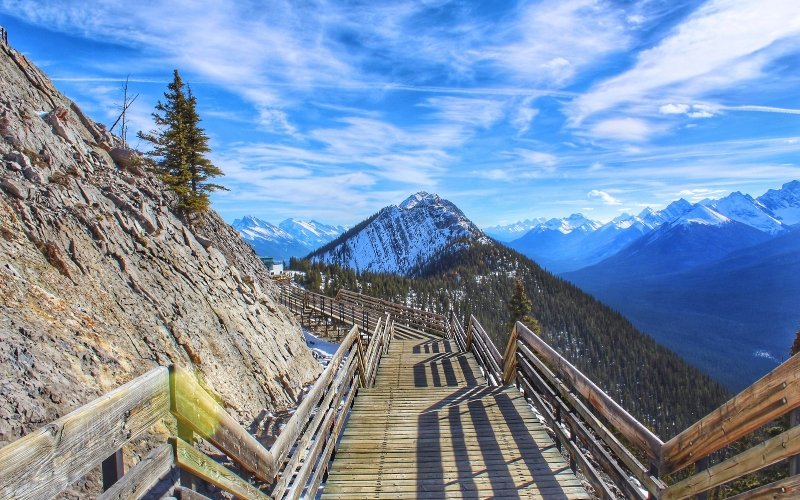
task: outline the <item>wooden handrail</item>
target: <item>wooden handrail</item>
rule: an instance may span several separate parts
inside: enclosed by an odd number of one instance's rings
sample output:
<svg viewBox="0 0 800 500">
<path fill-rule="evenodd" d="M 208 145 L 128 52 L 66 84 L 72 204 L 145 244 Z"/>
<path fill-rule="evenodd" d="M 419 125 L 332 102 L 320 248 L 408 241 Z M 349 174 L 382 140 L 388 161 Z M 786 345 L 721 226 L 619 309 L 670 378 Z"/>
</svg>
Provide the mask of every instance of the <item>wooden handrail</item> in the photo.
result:
<svg viewBox="0 0 800 500">
<path fill-rule="evenodd" d="M 170 372 L 171 412 L 182 422 L 203 438 L 209 441 L 225 453 L 238 464 L 265 482 L 272 482 L 276 473 L 276 460 L 274 454 L 265 448 L 219 405 L 197 382 L 193 373 L 181 366 L 172 366 Z"/>
<path fill-rule="evenodd" d="M 582 396 L 587 402 L 627 439 L 646 454 L 653 464 L 660 463 L 661 449 L 664 442 L 632 416 L 587 377 L 540 338 L 532 332 L 522 322 L 517 322 L 516 327 L 519 339 L 552 367 L 557 375 L 567 382 L 569 386 Z"/>
<path fill-rule="evenodd" d="M 170 412 L 169 377 L 167 368 L 159 367 L 135 379 L 0 449 L 0 498 L 31 499 L 51 498 L 84 476 L 123 445 L 141 434 Z"/>
<path fill-rule="evenodd" d="M 345 338 L 329 363 L 311 390 L 303 400 L 270 449 L 278 463 L 283 462 L 289 452 L 291 445 L 296 441 L 315 406 L 323 396 L 323 391 L 333 378 L 345 354 L 349 351 L 359 334 L 358 328 L 354 326 Z"/>
<path fill-rule="evenodd" d="M 679 470 L 720 449 L 794 409 L 800 407 L 800 355 L 795 355 L 768 374 L 709 414 L 665 443 L 663 449 L 663 460 L 659 469 L 665 473 Z"/>
</svg>

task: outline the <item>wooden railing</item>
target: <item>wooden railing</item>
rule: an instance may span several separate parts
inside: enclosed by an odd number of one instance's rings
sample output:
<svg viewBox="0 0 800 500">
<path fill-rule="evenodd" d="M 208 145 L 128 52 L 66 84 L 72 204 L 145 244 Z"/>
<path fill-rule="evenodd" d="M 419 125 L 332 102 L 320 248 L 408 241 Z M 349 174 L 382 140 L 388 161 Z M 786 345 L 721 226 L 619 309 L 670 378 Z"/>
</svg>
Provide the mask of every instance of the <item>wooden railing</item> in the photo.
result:
<svg viewBox="0 0 800 500">
<path fill-rule="evenodd" d="M 399 325 L 406 325 L 419 330 L 446 337 L 448 330 L 446 316 L 435 313 L 397 304 L 358 293 L 342 290 L 333 298 L 298 287 L 288 283 L 281 287 L 280 302 L 297 315 L 313 314 L 330 318 L 340 322 L 352 325 L 356 324 L 365 329 L 370 329 L 374 327 L 378 318 L 390 314 L 394 322 Z"/>
<path fill-rule="evenodd" d="M 287 284 L 281 287 L 280 303 L 287 307 L 290 311 L 304 319 L 309 320 L 313 317 L 322 318 L 350 325 L 358 325 L 365 330 L 374 328 L 379 318 L 386 314 L 382 311 L 363 307 L 354 303 L 347 302 L 309 291 L 290 284 Z"/>
<path fill-rule="evenodd" d="M 580 470 L 599 496 L 609 499 L 621 495 L 627 498 L 659 498 L 668 499 L 691 498 L 781 461 L 790 460 L 789 477 L 744 493 L 747 498 L 800 498 L 800 477 L 798 469 L 800 444 L 800 355 L 796 355 L 723 405 L 667 442 L 663 442 L 644 425 L 639 422 L 569 362 L 520 322 L 515 324 L 502 356 L 476 318 L 470 316 L 466 330 L 452 314 L 447 324 L 461 348 L 472 351 L 489 380 L 497 385 L 514 383 L 536 407 L 555 435 L 558 447 L 568 454 L 572 470 Z M 763 441 L 736 455 L 709 466 L 708 457 L 786 414 L 791 414 L 790 428 L 779 435 Z M 668 485 L 664 478 L 691 465 L 695 466 L 691 474 Z"/>
<path fill-rule="evenodd" d="M 392 324 L 388 317 L 376 318 L 374 329 L 363 335 L 358 326 L 353 326 L 321 376 L 305 397 L 272 446 L 268 450 L 234 420 L 198 380 L 192 371 L 177 366 L 156 368 L 96 400 L 0 449 L 0 498 L 30 499 L 51 498 L 72 485 L 101 464 L 105 492 L 98 498 L 139 498 L 147 494 L 162 477 L 177 469 L 181 471 L 180 486 L 174 486 L 174 492 L 189 498 L 206 498 L 192 489 L 200 479 L 238 498 L 299 498 L 302 494 L 312 499 L 322 480 L 358 388 L 372 385 L 381 353 L 385 351 L 392 333 Z M 125 473 L 121 449 L 127 443 L 144 435 L 161 421 L 178 431 Z M 196 439 L 203 439 L 221 451 L 246 473 L 240 475 L 212 459 L 195 446 Z"/>
<path fill-rule="evenodd" d="M 446 337 L 447 329 L 446 316 L 436 313 L 402 305 L 363 294 L 342 289 L 337 292 L 336 299 L 347 304 L 354 305 L 361 308 L 390 314 L 396 323 L 406 325 L 419 330 Z"/>
</svg>

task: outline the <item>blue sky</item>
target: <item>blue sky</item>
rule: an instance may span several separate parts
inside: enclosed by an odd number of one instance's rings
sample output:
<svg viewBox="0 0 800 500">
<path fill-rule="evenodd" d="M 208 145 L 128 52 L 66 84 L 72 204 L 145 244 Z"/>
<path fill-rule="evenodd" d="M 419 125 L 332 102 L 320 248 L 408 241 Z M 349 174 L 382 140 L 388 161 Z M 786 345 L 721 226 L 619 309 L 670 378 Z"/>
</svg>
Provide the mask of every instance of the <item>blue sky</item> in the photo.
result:
<svg viewBox="0 0 800 500">
<path fill-rule="evenodd" d="M 800 177 L 800 10 L 796 0 L 623 0 L 473 1 L 230 1 L 180 0 L 167 2 L 0 0 L 0 23 L 8 29 L 10 43 L 44 69 L 60 89 L 98 121 L 111 125 L 122 101 L 121 82 L 129 74 L 131 91 L 141 94 L 131 110 L 131 130 L 150 129 L 149 115 L 176 67 L 191 86 L 213 149 L 212 160 L 227 173 L 222 180 L 232 191 L 213 195 L 213 205 L 228 222 L 247 213 L 275 222 L 291 216 L 349 225 L 419 190 L 438 193 L 459 205 L 479 226 L 506 223 L 530 217 L 561 217 L 577 211 L 601 221 L 648 206 L 658 208 L 681 196 L 694 201 L 738 190 L 755 195 Z"/>
</svg>

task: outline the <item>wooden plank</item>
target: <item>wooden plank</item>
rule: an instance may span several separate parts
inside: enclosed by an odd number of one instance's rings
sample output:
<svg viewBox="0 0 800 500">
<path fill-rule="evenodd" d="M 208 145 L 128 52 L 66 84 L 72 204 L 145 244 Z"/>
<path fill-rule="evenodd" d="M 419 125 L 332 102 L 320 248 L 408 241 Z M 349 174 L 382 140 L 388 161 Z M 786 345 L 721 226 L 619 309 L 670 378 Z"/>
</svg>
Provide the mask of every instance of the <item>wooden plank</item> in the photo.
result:
<svg viewBox="0 0 800 500">
<path fill-rule="evenodd" d="M 51 498 L 77 481 L 130 440 L 135 438 L 169 413 L 169 380 L 167 368 L 159 367 L 143 375 L 55 421 L 0 449 L 0 498 L 28 499 Z"/>
<path fill-rule="evenodd" d="M 117 482 L 110 488 L 100 495 L 97 500 L 115 500 L 138 499 L 146 495 L 153 486 L 157 484 L 161 477 L 168 473 L 173 468 L 173 450 L 169 444 L 164 444 L 154 449 L 138 463 L 133 467 Z"/>
<path fill-rule="evenodd" d="M 596 470 L 583 453 L 567 435 L 556 418 L 547 406 L 539 394 L 530 387 L 528 381 L 523 379 L 523 384 L 526 385 L 534 404 L 548 422 L 551 429 L 565 448 L 572 459 L 576 461 L 587 480 L 594 490 L 597 495 L 602 498 L 615 498 Z"/>
<path fill-rule="evenodd" d="M 663 459 L 658 469 L 664 473 L 670 473 L 683 468 L 735 441 L 780 416 L 800 406 L 800 354 L 797 354 L 694 424 L 665 443 L 663 447 Z"/>
<path fill-rule="evenodd" d="M 662 498 L 666 500 L 690 497 L 742 476 L 759 470 L 800 452 L 800 427 L 794 427 L 737 455 L 670 486 L 664 492 Z"/>
<path fill-rule="evenodd" d="M 727 500 L 745 500 L 788 499 L 786 500 L 800 498 L 800 475 L 794 475 L 763 486 L 728 498 Z"/>
<path fill-rule="evenodd" d="M 653 463 L 659 463 L 663 442 L 654 434 L 599 388 L 587 377 L 540 338 L 529 330 L 523 323 L 517 321 L 516 326 L 520 339 L 525 345 L 533 350 L 555 369 L 556 373 L 572 388 L 587 400 L 589 404 L 603 416 L 609 423 L 632 443 L 645 453 Z"/>
<path fill-rule="evenodd" d="M 252 485 L 225 467 L 179 438 L 172 437 L 168 438 L 174 449 L 174 461 L 182 469 L 243 500 L 254 499 L 268 499 L 269 497 Z"/>
<path fill-rule="evenodd" d="M 332 430 L 332 426 L 336 412 L 336 408 L 330 408 L 325 412 L 325 417 L 318 433 L 300 470 L 297 474 L 294 482 L 287 491 L 287 497 L 293 500 L 299 499 L 305 488 L 312 473 L 315 469 L 319 458 L 330 438 L 330 434 Z"/>
<path fill-rule="evenodd" d="M 271 482 L 275 479 L 276 469 L 276 460 L 272 453 L 264 447 L 198 384 L 193 373 L 181 366 L 173 366 L 170 371 L 172 412 L 180 421 L 228 455 L 231 459 L 263 481 Z"/>
<path fill-rule="evenodd" d="M 509 384 L 513 383 L 516 377 L 517 365 L 517 340 L 518 336 L 516 327 L 514 327 L 509 338 L 503 357 L 502 368 L 502 384 Z"/>
<path fill-rule="evenodd" d="M 348 352 L 359 334 L 358 327 L 354 326 L 342 342 L 322 374 L 301 403 L 270 449 L 277 463 L 283 463 L 291 447 L 302 432 L 308 422 L 311 412 L 325 393 L 337 370 L 344 356 Z"/>
</svg>

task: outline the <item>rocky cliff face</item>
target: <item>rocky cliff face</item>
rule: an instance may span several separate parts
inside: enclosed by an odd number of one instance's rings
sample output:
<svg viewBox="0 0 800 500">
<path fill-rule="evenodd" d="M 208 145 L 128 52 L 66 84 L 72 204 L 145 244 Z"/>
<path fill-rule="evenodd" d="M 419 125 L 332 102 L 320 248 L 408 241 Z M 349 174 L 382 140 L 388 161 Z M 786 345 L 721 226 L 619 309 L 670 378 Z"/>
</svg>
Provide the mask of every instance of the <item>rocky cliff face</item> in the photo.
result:
<svg viewBox="0 0 800 500">
<path fill-rule="evenodd" d="M 0 357 L 0 447 L 160 364 L 193 364 L 207 385 L 242 422 L 249 422 L 264 409 L 272 410 L 292 405 L 302 387 L 316 378 L 320 369 L 302 339 L 298 325 L 276 301 L 276 290 L 253 251 L 213 212 L 188 225 L 168 209 L 171 201 L 161 182 L 131 163 L 131 153 L 121 148 L 117 140 L 87 117 L 53 87 L 46 76 L 15 50 L 0 45 Z"/>
</svg>

